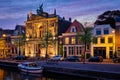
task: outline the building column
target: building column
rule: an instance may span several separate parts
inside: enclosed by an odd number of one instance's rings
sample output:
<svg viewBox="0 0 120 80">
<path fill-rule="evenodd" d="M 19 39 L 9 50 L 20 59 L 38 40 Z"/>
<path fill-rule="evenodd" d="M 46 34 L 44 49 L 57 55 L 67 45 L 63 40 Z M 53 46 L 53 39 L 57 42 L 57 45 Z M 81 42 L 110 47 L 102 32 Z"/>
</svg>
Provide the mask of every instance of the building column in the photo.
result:
<svg viewBox="0 0 120 80">
<path fill-rule="evenodd" d="M 107 46 L 106 49 L 106 59 L 107 59 L 111 58 L 109 56 L 109 46 Z"/>
</svg>

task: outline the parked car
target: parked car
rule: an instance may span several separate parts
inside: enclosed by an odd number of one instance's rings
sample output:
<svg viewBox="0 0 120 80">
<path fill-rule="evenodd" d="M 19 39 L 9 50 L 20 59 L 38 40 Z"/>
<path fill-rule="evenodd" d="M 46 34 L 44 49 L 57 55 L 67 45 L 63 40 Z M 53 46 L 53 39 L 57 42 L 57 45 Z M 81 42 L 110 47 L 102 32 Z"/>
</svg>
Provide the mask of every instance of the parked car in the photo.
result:
<svg viewBox="0 0 120 80">
<path fill-rule="evenodd" d="M 94 56 L 96 57 L 89 58 L 88 61 L 91 62 L 103 62 L 103 57 L 101 56 Z"/>
<path fill-rule="evenodd" d="M 28 58 L 28 57 L 21 55 L 19 55 L 14 58 L 12 59 L 19 60 L 24 60 Z"/>
<path fill-rule="evenodd" d="M 53 61 L 62 61 L 63 59 L 64 58 L 60 55 L 57 55 L 48 60 Z"/>
<path fill-rule="evenodd" d="M 113 58 L 113 62 L 116 63 L 118 63 L 116 62 L 120 63 L 120 58 L 116 57 L 118 58 Z"/>
<path fill-rule="evenodd" d="M 70 61 L 75 62 L 79 62 L 80 60 L 78 56 L 70 56 L 66 58 L 65 57 L 65 61 Z"/>
</svg>

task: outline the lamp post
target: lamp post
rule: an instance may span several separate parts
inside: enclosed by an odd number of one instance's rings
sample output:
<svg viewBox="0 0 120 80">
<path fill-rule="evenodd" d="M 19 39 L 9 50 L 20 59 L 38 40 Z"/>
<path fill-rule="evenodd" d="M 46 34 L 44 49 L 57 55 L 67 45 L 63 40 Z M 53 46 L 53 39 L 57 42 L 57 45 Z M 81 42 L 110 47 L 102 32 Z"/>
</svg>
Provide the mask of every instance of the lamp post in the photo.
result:
<svg viewBox="0 0 120 80">
<path fill-rule="evenodd" d="M 45 36 L 45 40 L 46 44 L 45 48 L 46 46 L 46 54 L 45 55 L 46 61 L 47 63 L 48 55 L 48 20 L 47 23 Z"/>
<path fill-rule="evenodd" d="M 48 53 L 47 55 L 48 51 L 48 33 L 47 31 L 46 37 L 45 41 L 46 39 L 46 51 L 45 58 L 46 56 L 46 61 L 47 63 Z"/>
</svg>

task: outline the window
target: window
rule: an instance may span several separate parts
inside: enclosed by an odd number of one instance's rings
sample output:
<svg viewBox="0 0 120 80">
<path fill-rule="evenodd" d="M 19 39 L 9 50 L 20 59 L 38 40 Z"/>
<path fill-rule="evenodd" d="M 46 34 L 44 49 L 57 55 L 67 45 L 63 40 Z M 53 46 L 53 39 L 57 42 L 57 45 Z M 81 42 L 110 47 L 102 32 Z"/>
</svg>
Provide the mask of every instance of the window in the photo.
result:
<svg viewBox="0 0 120 80">
<path fill-rule="evenodd" d="M 76 51 L 77 55 L 79 54 L 78 51 L 78 47 L 76 47 Z"/>
<path fill-rule="evenodd" d="M 101 35 L 101 29 L 96 29 L 96 35 Z"/>
<path fill-rule="evenodd" d="M 79 47 L 79 54 L 83 53 L 82 52 L 82 47 Z"/>
<path fill-rule="evenodd" d="M 117 53 L 119 57 L 120 55 L 120 47 L 117 47 Z"/>
<path fill-rule="evenodd" d="M 109 29 L 108 28 L 104 28 L 104 34 L 109 34 Z"/>
<path fill-rule="evenodd" d="M 39 37 L 41 37 L 41 31 L 40 32 L 39 36 L 40 35 Z"/>
<path fill-rule="evenodd" d="M 105 43 L 105 38 L 101 38 L 100 41 L 101 43 Z"/>
<path fill-rule="evenodd" d="M 69 55 L 73 55 L 74 53 L 74 47 L 69 47 Z"/>
<path fill-rule="evenodd" d="M 82 51 L 82 47 L 76 47 L 76 51 L 77 55 L 81 55 Z"/>
<path fill-rule="evenodd" d="M 112 51 L 113 51 L 113 47 L 109 47 L 109 50 Z"/>
<path fill-rule="evenodd" d="M 72 37 L 71 39 L 71 43 L 74 44 L 76 43 L 76 41 L 75 37 Z"/>
<path fill-rule="evenodd" d="M 72 55 L 74 55 L 74 47 L 72 47 Z"/>
<path fill-rule="evenodd" d="M 72 27 L 71 28 L 71 32 L 76 32 L 76 28 L 74 26 Z"/>
<path fill-rule="evenodd" d="M 113 38 L 111 37 L 108 38 L 108 43 L 113 43 Z"/>
<path fill-rule="evenodd" d="M 69 44 L 69 38 L 67 36 L 65 39 L 65 44 Z"/>
</svg>

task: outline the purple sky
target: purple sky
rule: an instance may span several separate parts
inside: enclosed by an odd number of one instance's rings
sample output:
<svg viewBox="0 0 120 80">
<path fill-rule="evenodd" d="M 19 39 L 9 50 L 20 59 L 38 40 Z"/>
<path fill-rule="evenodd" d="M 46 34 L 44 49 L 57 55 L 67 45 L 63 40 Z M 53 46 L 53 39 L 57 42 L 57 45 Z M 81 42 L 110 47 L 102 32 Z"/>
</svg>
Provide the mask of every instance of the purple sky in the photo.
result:
<svg viewBox="0 0 120 80">
<path fill-rule="evenodd" d="M 87 22 L 94 23 L 95 19 L 96 21 L 97 16 L 101 14 L 105 11 L 110 10 L 120 10 L 120 0 L 0 0 L 0 27 L 4 29 L 14 29 L 16 25 L 17 24 L 24 25 L 24 21 L 26 21 L 27 14 L 28 14 L 32 9 L 33 13 L 36 13 L 36 9 L 37 9 L 39 5 L 43 3 L 43 7 L 45 12 L 52 13 L 53 13 L 54 9 L 56 9 L 58 16 L 59 14 L 62 18 L 64 16 L 67 20 L 70 16 L 72 19 L 72 20 L 76 19 L 80 22 L 82 23 Z"/>
</svg>

